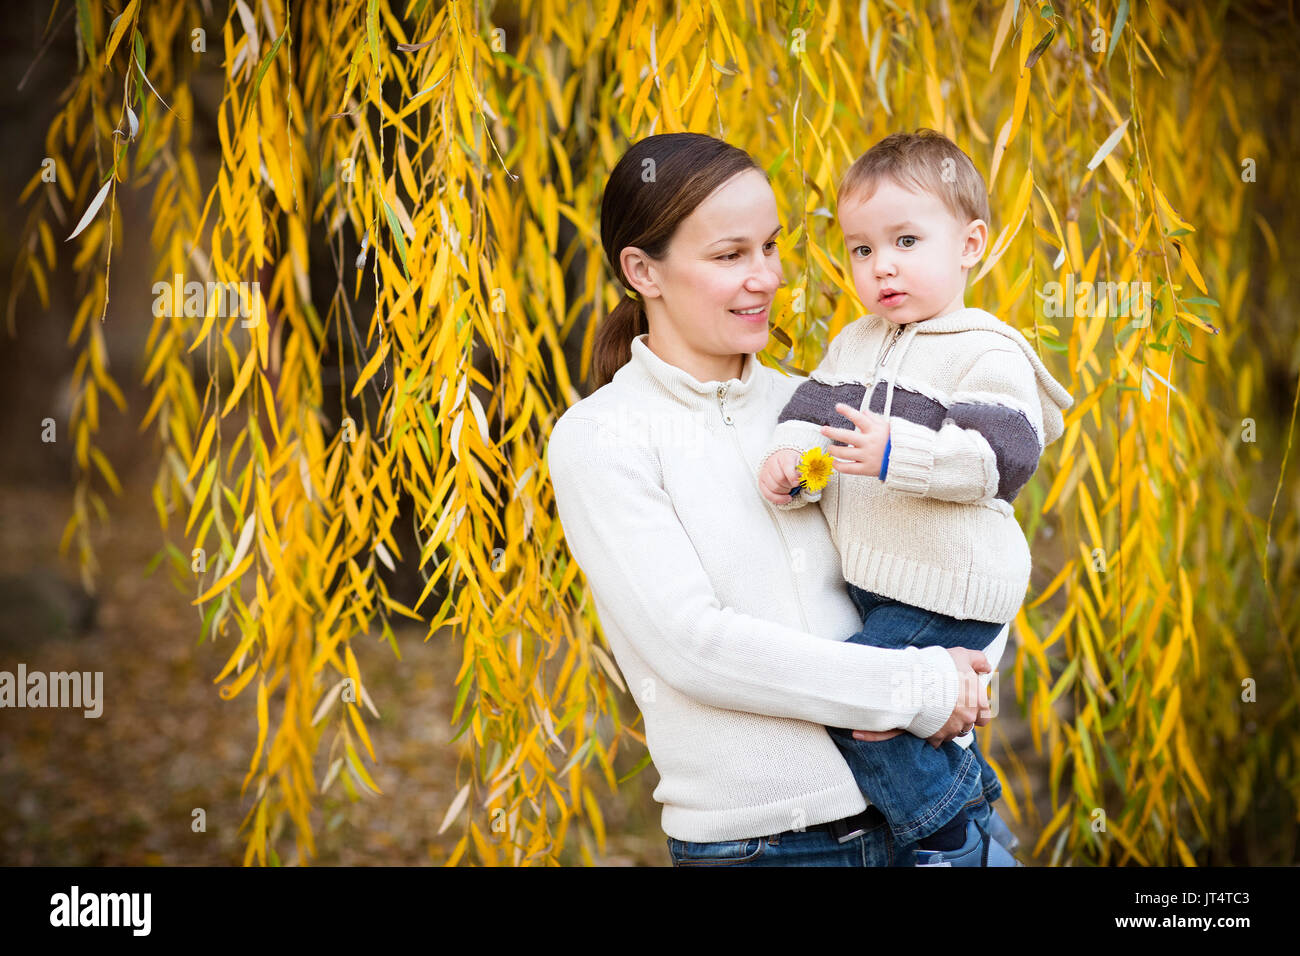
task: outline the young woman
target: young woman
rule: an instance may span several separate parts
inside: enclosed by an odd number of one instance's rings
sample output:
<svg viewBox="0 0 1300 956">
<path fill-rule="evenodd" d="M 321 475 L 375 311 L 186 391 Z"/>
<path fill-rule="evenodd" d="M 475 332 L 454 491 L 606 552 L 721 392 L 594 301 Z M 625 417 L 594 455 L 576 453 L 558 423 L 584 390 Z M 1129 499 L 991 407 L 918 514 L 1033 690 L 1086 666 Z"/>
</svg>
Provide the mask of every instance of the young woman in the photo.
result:
<svg viewBox="0 0 1300 956">
<path fill-rule="evenodd" d="M 601 240 L 614 275 L 629 291 L 597 333 L 593 363 L 596 391 L 566 411 L 554 428 L 546 453 L 558 510 L 570 550 L 586 575 L 605 636 L 644 717 L 647 745 L 661 780 L 655 792 L 673 865 L 913 865 L 914 847 L 893 845 L 884 818 L 866 802 L 826 726 L 860 728 L 859 739 L 882 739 L 904 730 L 938 745 L 992 719 L 978 675 L 991 669 L 985 654 L 961 648 L 881 648 L 843 643 L 860 626 L 825 521 L 817 507 L 781 512 L 764 501 L 754 471 L 780 410 L 802 379 L 767 368 L 754 355 L 767 345 L 772 298 L 782 282 L 776 202 L 767 178 L 747 153 L 707 135 L 679 133 L 650 136 L 631 147 L 612 171 L 602 201 Z M 987 829 L 1000 786 L 982 757 L 984 791 L 967 809 Z M 988 651 L 1000 655 L 1006 632 Z"/>
</svg>

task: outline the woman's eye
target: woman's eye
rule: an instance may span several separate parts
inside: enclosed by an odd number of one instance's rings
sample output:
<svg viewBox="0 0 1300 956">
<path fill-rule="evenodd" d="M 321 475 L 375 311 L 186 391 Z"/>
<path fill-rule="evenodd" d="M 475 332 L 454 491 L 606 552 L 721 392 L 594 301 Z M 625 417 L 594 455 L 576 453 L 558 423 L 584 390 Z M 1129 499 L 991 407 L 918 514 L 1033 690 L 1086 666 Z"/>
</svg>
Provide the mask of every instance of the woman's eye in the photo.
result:
<svg viewBox="0 0 1300 956">
<path fill-rule="evenodd" d="M 902 248 L 911 248 L 917 240 L 917 237 L 913 236 L 904 236 L 899 239 L 899 243 L 905 243 Z"/>
<path fill-rule="evenodd" d="M 765 247 L 771 247 L 774 252 L 777 247 L 777 242 L 774 240 L 769 240 L 765 245 Z"/>
<path fill-rule="evenodd" d="M 734 252 L 727 254 L 717 257 L 720 259 L 727 260 L 739 254 Z"/>
</svg>

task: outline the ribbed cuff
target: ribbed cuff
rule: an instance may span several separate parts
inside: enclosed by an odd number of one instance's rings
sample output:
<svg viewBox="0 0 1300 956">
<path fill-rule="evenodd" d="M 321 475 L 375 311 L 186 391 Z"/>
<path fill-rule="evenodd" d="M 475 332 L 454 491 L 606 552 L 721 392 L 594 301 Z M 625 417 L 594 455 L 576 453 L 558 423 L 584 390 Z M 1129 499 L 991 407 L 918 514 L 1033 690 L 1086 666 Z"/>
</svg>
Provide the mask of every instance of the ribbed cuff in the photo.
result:
<svg viewBox="0 0 1300 956">
<path fill-rule="evenodd" d="M 886 487 L 903 493 L 924 496 L 928 492 L 934 464 L 933 452 L 936 433 L 925 426 L 894 417 L 890 422 L 890 445 L 894 437 L 900 438 L 897 452 L 891 449 L 888 473 L 885 479 Z"/>
<path fill-rule="evenodd" d="M 939 731 L 946 724 L 958 701 L 959 684 L 956 663 L 950 654 L 943 647 L 931 646 L 919 650 L 927 665 L 922 693 L 922 705 L 917 715 L 907 727 L 908 732 L 922 738 L 928 738 Z"/>
</svg>

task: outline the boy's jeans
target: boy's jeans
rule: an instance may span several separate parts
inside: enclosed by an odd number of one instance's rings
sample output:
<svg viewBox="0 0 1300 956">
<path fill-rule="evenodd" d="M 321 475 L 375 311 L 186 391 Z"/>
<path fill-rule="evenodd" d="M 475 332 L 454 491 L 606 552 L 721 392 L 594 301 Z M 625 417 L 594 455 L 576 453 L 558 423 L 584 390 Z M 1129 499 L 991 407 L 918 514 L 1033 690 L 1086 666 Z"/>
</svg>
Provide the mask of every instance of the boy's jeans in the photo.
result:
<svg viewBox="0 0 1300 956">
<path fill-rule="evenodd" d="M 850 767 L 864 796 L 884 813 L 896 841 L 905 844 L 918 842 L 949 823 L 965 805 L 982 794 L 990 805 L 1000 796 L 1001 788 L 993 771 L 974 742 L 967 750 L 949 740 L 936 750 L 926 740 L 906 732 L 884 741 L 859 741 L 852 737 L 853 728 L 828 728 Z M 849 584 L 849 592 L 863 619 L 863 627 L 849 642 L 887 648 L 914 646 L 964 647 L 982 651 L 995 639 L 1004 625 L 982 621 L 958 619 L 891 600 Z"/>
</svg>

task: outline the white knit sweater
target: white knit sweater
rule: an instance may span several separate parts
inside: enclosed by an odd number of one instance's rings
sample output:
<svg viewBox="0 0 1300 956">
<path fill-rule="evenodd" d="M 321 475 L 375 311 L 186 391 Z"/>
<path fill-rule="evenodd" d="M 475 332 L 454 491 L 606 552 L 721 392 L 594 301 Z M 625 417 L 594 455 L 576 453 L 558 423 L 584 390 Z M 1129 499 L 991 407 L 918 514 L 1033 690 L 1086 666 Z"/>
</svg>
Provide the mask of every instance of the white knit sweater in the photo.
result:
<svg viewBox="0 0 1300 956">
<path fill-rule="evenodd" d="M 1030 550 L 1011 503 L 1037 467 L 1043 448 L 1063 434 L 1063 413 L 1073 402 L 1020 333 L 984 309 L 965 308 L 900 327 L 874 315 L 851 322 L 832 340 L 824 358 L 779 414 L 767 452 L 760 456 L 757 470 L 776 450 L 834 449 L 819 428 L 827 425 L 854 430 L 854 424 L 835 410 L 836 401 L 882 413 L 889 420 L 891 449 L 885 478 L 834 473 L 820 501 L 841 556 L 844 578 L 861 588 L 914 606 L 959 618 L 1004 623 L 1014 618 L 1030 582 Z M 800 510 L 808 499 L 801 494 L 778 510 Z"/>
<path fill-rule="evenodd" d="M 588 581 L 605 637 L 643 716 L 648 747 L 660 780 L 653 797 L 663 804 L 662 828 L 672 838 L 699 842 L 749 838 L 842 818 L 867 806 L 825 725 L 874 730 L 902 728 L 924 738 L 942 728 L 957 702 L 956 667 L 947 651 L 937 647 L 891 650 L 843 642 L 861 627 L 820 509 L 778 511 L 754 487 L 753 472 L 778 413 L 803 379 L 768 368 L 747 354 L 741 379 L 702 383 L 651 353 L 642 336 L 633 341 L 631 360 L 603 387 L 569 409 L 554 426 L 546 456 L 566 540 Z"/>
</svg>

